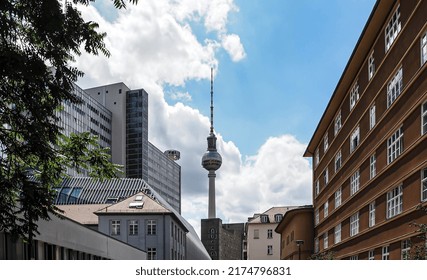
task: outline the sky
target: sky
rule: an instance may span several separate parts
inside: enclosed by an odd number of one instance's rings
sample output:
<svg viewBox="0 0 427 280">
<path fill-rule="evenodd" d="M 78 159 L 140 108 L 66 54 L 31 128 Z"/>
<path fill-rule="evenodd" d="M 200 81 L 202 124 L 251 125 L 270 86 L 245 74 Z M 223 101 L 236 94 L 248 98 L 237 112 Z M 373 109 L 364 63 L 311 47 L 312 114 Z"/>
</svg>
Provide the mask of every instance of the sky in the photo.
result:
<svg viewBox="0 0 427 280">
<path fill-rule="evenodd" d="M 182 190 L 182 214 L 200 234 L 200 220 L 207 217 L 208 172 L 201 167 L 201 159 L 206 150 L 210 123 L 210 68 L 214 67 L 214 129 L 218 138 L 217 147 L 224 163 L 217 172 L 216 185 L 216 214 L 225 223 L 245 222 L 256 213 L 261 213 L 274 206 L 291 206 L 312 204 L 312 184 L 311 160 L 303 155 L 373 8 L 374 0 L 195 0 L 139 0 L 137 5 L 128 4 L 127 9 L 115 10 L 111 0 L 98 0 L 89 6 L 80 6 L 84 20 L 98 22 L 100 31 L 108 33 L 105 42 L 111 53 L 110 57 L 83 54 L 73 63 L 86 74 L 77 84 L 83 89 L 122 81 L 132 89 L 144 88 L 149 93 L 149 140 L 161 150 L 176 149 L 181 152 Z"/>
</svg>

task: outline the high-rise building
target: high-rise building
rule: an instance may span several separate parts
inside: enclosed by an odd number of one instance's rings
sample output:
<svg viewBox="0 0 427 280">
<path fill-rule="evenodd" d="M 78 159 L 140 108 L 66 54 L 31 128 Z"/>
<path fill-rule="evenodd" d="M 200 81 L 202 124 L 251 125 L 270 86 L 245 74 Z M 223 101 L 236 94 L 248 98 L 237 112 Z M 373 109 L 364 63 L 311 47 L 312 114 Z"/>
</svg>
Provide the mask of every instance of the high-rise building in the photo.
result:
<svg viewBox="0 0 427 280">
<path fill-rule="evenodd" d="M 427 1 L 416 0 L 410 1 L 381 0 L 377 1 L 353 52 L 308 146 L 304 156 L 313 158 L 314 251 L 318 254 L 332 253 L 335 259 L 405 259 L 414 257 L 416 246 L 425 246 L 417 227 L 410 223 L 427 223 L 427 215 L 417 208 L 427 205 L 427 12 Z"/>
</svg>

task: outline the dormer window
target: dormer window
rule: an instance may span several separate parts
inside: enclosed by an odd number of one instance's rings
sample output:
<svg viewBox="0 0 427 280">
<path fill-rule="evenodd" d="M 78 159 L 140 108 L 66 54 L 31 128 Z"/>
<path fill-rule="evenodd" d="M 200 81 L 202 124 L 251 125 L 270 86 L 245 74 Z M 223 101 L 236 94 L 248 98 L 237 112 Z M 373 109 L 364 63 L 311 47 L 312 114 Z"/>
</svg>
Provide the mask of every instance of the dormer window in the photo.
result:
<svg viewBox="0 0 427 280">
<path fill-rule="evenodd" d="M 261 223 L 268 223 L 268 215 L 261 215 L 260 219 L 261 217 Z"/>
<path fill-rule="evenodd" d="M 276 223 L 280 223 L 283 217 L 283 215 L 281 214 L 275 214 L 274 218 L 275 216 L 275 221 Z"/>
</svg>

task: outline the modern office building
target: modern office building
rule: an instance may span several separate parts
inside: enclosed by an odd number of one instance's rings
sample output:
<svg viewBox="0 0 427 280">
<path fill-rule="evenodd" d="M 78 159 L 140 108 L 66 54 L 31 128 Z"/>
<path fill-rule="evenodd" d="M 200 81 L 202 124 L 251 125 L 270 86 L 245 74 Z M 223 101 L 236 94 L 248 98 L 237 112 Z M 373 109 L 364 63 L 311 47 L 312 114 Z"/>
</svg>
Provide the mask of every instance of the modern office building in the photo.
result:
<svg viewBox="0 0 427 280">
<path fill-rule="evenodd" d="M 58 125 L 63 129 L 62 133 L 68 137 L 72 133 L 90 132 L 94 135 L 99 137 L 99 143 L 101 147 L 111 148 L 113 135 L 112 134 L 112 112 L 96 100 L 87 94 L 78 86 L 74 83 L 74 93 L 80 101 L 80 104 L 75 104 L 65 101 L 62 105 L 62 110 L 57 112 L 57 117 L 59 117 L 59 121 Z M 71 176 L 88 176 L 88 170 L 79 169 L 78 171 L 74 169 L 68 168 L 66 173 Z"/>
<path fill-rule="evenodd" d="M 70 178 L 64 180 L 62 184 L 57 190 L 56 204 L 63 211 L 65 216 L 87 226 L 138 248 L 148 253 L 148 259 L 186 259 L 190 260 L 203 259 L 209 259 L 209 256 L 193 227 L 160 195 L 143 180 L 138 178 L 121 178 L 106 180 L 101 180 L 89 178 Z"/>
<path fill-rule="evenodd" d="M 406 1 L 382 0 L 377 1 L 342 75 L 305 152 L 305 156 L 313 159 L 314 252 L 320 254 L 332 251 L 335 259 L 403 259 L 412 257 L 415 245 L 420 244 L 418 228 L 410 223 L 427 223 L 427 215 L 417 207 L 427 205 L 427 22 L 427 1 L 417 0 Z"/>
<path fill-rule="evenodd" d="M 261 214 L 256 214 L 252 217 L 248 219 L 246 226 L 246 252 L 248 260 L 279 260 L 280 256 L 281 236 L 275 230 L 277 226 L 281 221 L 286 212 L 294 208 L 295 207 L 273 207 Z"/>
<path fill-rule="evenodd" d="M 301 206 L 287 211 L 278 225 L 275 230 L 281 236 L 280 259 L 283 260 L 305 260 L 310 259 L 313 254 L 313 242 L 314 238 L 313 233 L 313 207 L 311 206 Z"/>
<path fill-rule="evenodd" d="M 148 93 L 143 89 L 132 90 L 123 83 L 114 83 L 116 84 L 104 85 L 84 90 L 89 95 L 112 112 L 111 126 L 113 131 L 112 136 L 112 162 L 123 165 L 127 178 L 142 178 L 155 190 L 161 195 L 180 213 L 181 209 L 181 167 L 175 162 L 180 156 L 172 158 L 162 152 L 156 147 L 148 141 Z M 175 156 L 180 154 L 176 150 Z"/>
</svg>

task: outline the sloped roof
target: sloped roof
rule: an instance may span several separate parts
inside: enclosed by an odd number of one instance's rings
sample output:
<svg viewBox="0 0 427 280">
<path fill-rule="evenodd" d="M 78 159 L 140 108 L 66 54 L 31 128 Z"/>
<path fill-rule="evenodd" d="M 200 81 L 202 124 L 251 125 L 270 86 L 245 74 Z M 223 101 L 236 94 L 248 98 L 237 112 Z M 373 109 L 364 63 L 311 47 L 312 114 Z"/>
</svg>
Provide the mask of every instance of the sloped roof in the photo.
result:
<svg viewBox="0 0 427 280">
<path fill-rule="evenodd" d="M 75 204 L 71 205 L 56 205 L 60 210 L 65 211 L 61 215 L 85 225 L 94 225 L 98 224 L 98 217 L 95 212 L 109 205 L 107 204 Z"/>
<path fill-rule="evenodd" d="M 263 215 L 267 215 L 269 220 L 269 223 L 277 223 L 275 220 L 275 215 L 277 214 L 281 214 L 283 215 L 289 210 L 296 208 L 295 206 L 283 206 L 279 207 L 273 207 L 264 212 L 260 214 L 256 214 L 251 218 L 248 219 L 248 223 L 250 224 L 261 223 L 261 216 Z"/>
</svg>

